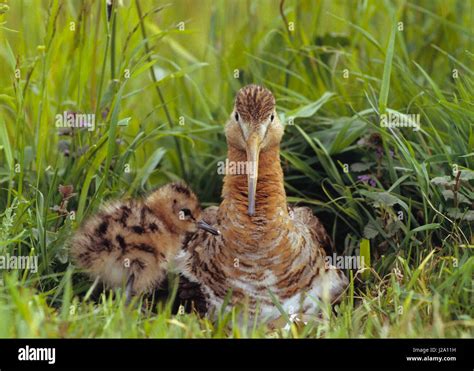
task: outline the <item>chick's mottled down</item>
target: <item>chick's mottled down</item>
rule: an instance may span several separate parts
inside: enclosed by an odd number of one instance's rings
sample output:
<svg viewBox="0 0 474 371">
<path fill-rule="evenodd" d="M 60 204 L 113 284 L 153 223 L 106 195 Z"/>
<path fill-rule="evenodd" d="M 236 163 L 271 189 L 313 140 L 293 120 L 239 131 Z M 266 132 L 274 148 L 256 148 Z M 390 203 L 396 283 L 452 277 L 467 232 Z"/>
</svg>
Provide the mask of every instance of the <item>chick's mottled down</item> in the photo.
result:
<svg viewBox="0 0 474 371">
<path fill-rule="evenodd" d="M 201 209 L 196 195 L 184 184 L 172 183 L 159 188 L 144 200 L 135 200 L 115 201 L 107 204 L 95 215 L 88 219 L 73 237 L 70 250 L 74 261 L 94 278 L 98 278 L 110 287 L 122 287 L 126 284 L 130 293 L 137 294 L 150 291 L 160 285 L 165 279 L 169 268 L 187 235 L 194 233 L 199 227 L 213 233 L 218 232 L 210 227 L 201 219 Z"/>
</svg>

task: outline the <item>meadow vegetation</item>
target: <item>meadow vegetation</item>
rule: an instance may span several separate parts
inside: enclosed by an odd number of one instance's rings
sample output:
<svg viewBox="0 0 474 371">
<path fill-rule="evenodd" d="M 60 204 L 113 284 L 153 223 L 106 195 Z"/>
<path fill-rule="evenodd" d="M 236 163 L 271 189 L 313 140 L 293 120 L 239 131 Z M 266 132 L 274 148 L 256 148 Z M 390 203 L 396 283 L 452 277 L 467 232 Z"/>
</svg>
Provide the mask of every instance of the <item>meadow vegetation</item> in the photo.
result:
<svg viewBox="0 0 474 371">
<path fill-rule="evenodd" d="M 77 0 L 18 0 L 0 3 L 0 255 L 38 256 L 38 270 L 0 270 L 0 337 L 473 337 L 474 126 L 474 4 L 470 1 L 437 0 L 405 1 L 230 1 L 164 1 L 126 0 L 116 3 L 108 15 L 105 1 Z M 223 128 L 232 108 L 235 91 L 249 83 L 263 84 L 274 93 L 285 130 L 281 156 L 289 202 L 311 206 L 335 241 L 340 255 L 362 255 L 370 265 L 364 272 L 345 271 L 352 281 L 346 295 L 334 311 L 325 307 L 320 317 L 305 325 L 270 331 L 263 323 L 239 323 L 238 313 L 246 308 L 235 308 L 215 321 L 192 314 L 172 314 L 169 302 L 157 310 L 140 311 L 140 304 L 127 308 L 121 293 L 106 292 L 91 301 L 91 282 L 69 262 L 67 241 L 83 219 L 92 214 L 107 199 L 141 195 L 166 182 L 182 179 L 191 185 L 205 206 L 219 204 L 223 176 L 217 172 L 218 161 L 225 161 L 226 146 Z M 58 115 L 95 115 L 94 130 L 58 128 Z M 388 127 L 380 122 L 388 116 L 420 127 Z"/>
</svg>

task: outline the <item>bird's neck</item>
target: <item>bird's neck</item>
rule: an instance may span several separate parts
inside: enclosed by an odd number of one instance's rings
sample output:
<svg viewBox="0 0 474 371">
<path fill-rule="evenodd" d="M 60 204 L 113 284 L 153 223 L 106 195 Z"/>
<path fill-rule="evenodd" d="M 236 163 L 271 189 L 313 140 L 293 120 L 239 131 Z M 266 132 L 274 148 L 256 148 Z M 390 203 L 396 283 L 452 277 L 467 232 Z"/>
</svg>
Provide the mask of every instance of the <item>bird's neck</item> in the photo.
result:
<svg viewBox="0 0 474 371">
<path fill-rule="evenodd" d="M 271 240 L 275 238 L 275 233 L 283 233 L 288 227 L 288 211 L 284 186 L 283 172 L 280 163 L 279 146 L 260 152 L 258 175 L 255 201 L 255 216 L 248 216 L 248 182 L 246 174 L 225 174 L 222 196 L 223 200 L 219 210 L 220 223 L 223 228 L 221 232 L 227 241 L 236 241 L 249 248 L 266 243 L 265 240 Z M 246 153 L 229 145 L 228 152 L 228 164 L 232 166 L 247 161 Z"/>
</svg>

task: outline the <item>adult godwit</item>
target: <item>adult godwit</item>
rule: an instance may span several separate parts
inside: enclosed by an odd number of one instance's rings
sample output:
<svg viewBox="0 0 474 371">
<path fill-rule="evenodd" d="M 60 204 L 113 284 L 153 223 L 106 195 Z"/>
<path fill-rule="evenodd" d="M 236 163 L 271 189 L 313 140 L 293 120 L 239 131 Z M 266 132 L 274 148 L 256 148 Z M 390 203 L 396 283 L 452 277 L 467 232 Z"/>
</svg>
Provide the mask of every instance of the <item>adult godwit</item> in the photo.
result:
<svg viewBox="0 0 474 371">
<path fill-rule="evenodd" d="M 204 211 L 203 218 L 220 231 L 221 235 L 210 235 L 199 231 L 190 239 L 180 257 L 181 271 L 189 280 L 200 284 L 209 309 L 221 307 L 228 291 L 232 291 L 231 304 L 247 302 L 250 313 L 256 315 L 257 305 L 261 308 L 257 316 L 272 319 L 281 316 L 273 299 L 278 299 L 287 313 L 298 315 L 317 313 L 319 300 L 335 301 L 347 284 L 347 279 L 342 272 L 325 263 L 325 248 L 332 246 L 330 239 L 321 223 L 308 207 L 288 207 L 285 193 L 283 174 L 280 162 L 279 149 L 284 130 L 275 110 L 275 99 L 270 91 L 257 85 L 250 85 L 241 89 L 236 96 L 234 108 L 228 121 L 225 130 L 228 147 L 228 163 L 247 164 L 247 174 L 225 174 L 222 194 L 223 200 L 219 207 L 211 207 Z"/>
</svg>

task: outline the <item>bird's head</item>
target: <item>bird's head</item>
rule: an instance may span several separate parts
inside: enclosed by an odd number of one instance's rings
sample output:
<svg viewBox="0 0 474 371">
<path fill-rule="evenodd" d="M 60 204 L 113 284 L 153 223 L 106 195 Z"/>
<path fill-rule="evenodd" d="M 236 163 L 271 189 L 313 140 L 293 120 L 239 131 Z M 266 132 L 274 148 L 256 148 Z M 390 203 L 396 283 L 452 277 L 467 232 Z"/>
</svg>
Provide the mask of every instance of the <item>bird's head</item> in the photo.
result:
<svg viewBox="0 0 474 371">
<path fill-rule="evenodd" d="M 199 228 L 215 235 L 219 234 L 219 231 L 211 226 L 201 218 L 202 212 L 199 201 L 196 195 L 192 192 L 188 186 L 182 183 L 177 182 L 170 183 L 160 188 L 148 196 L 145 203 L 153 210 L 161 210 L 161 215 L 166 214 L 167 219 L 173 224 L 178 231 L 182 233 L 191 232 L 196 232 Z"/>
<path fill-rule="evenodd" d="M 242 151 L 246 151 L 247 163 L 247 168 L 252 170 L 247 172 L 248 182 L 248 214 L 252 216 L 255 212 L 255 198 L 258 176 L 258 171 L 259 157 L 260 153 L 272 148 L 279 146 L 284 130 L 275 109 L 275 98 L 269 90 L 263 87 L 255 85 L 248 85 L 239 90 L 236 97 L 233 111 L 229 120 L 226 126 L 226 136 L 228 145 Z"/>
</svg>

